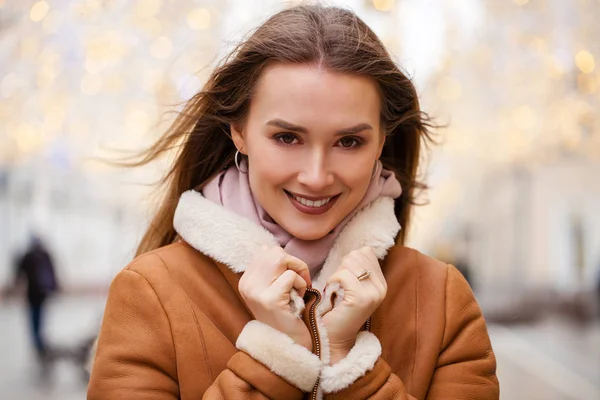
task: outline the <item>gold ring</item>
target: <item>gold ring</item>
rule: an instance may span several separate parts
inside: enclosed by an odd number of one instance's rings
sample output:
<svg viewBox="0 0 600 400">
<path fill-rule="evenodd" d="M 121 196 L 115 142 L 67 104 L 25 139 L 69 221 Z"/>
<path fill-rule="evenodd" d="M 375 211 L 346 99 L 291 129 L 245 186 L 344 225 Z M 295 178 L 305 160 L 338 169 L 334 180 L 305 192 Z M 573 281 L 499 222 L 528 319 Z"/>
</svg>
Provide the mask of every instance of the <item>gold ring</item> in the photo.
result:
<svg viewBox="0 0 600 400">
<path fill-rule="evenodd" d="M 367 279 L 371 276 L 371 272 L 365 269 L 364 269 L 357 275 L 356 276 L 357 280 L 360 281 Z"/>
</svg>

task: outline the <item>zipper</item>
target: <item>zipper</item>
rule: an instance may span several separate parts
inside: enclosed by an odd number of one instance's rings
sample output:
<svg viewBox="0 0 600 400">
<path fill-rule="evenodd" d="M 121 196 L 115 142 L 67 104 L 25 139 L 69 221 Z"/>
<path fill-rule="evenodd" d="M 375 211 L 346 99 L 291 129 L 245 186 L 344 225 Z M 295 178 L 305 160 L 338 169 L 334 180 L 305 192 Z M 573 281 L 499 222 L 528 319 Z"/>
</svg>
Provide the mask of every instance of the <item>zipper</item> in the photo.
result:
<svg viewBox="0 0 600 400">
<path fill-rule="evenodd" d="M 321 294 L 318 290 L 311 288 L 307 288 L 307 291 L 313 293 L 318 299 L 314 302 L 309 311 L 309 318 L 311 325 L 310 327 L 315 349 L 315 354 L 321 359 L 321 347 L 319 334 L 317 326 L 316 317 L 316 309 L 320 302 L 322 298 Z M 320 382 L 320 377 L 318 377 L 312 390 L 310 396 L 310 400 L 316 400 L 317 398 L 318 389 Z M 371 328 L 372 319 L 370 316 L 365 323 L 364 327 L 366 331 L 370 332 Z"/>
<path fill-rule="evenodd" d="M 321 359 L 321 346 L 319 334 L 317 326 L 316 317 L 316 309 L 319 304 L 321 300 L 321 294 L 318 290 L 311 288 L 307 288 L 307 291 L 313 293 L 318 299 L 314 302 L 309 311 L 309 316 L 311 333 L 313 336 L 313 340 L 315 348 L 315 354 Z M 312 400 L 316 400 L 317 396 L 318 389 L 320 381 L 320 377 L 318 377 L 312 390 L 310 398 Z"/>
</svg>

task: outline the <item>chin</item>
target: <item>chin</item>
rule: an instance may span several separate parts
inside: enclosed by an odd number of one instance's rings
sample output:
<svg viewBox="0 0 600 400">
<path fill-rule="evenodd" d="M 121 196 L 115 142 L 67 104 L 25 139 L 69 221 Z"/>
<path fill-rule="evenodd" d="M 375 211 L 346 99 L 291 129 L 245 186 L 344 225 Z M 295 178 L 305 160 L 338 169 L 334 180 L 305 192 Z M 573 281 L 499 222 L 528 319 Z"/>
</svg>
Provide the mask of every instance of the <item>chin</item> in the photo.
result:
<svg viewBox="0 0 600 400">
<path fill-rule="evenodd" d="M 300 228 L 296 229 L 291 228 L 290 230 L 285 229 L 293 236 L 301 240 L 309 241 L 316 240 L 320 239 L 327 235 L 332 229 L 326 230 L 315 230 L 313 229 L 309 230 Z"/>
</svg>

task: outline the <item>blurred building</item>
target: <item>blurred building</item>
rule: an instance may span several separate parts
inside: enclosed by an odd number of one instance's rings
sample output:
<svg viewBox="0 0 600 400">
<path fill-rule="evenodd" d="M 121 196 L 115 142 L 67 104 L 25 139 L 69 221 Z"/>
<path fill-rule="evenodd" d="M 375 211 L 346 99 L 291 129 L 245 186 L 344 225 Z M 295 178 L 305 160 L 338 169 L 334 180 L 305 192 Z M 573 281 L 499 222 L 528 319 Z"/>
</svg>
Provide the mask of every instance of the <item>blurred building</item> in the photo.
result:
<svg viewBox="0 0 600 400">
<path fill-rule="evenodd" d="M 566 297 L 582 292 L 591 292 L 600 273 L 600 182 L 600 70 L 595 64 L 600 53 L 600 27 L 595 21 L 600 12 L 600 3 L 585 1 L 514 1 L 473 2 L 469 5 L 470 25 L 466 31 L 463 14 L 446 1 L 443 45 L 444 51 L 437 68 L 424 86 L 424 102 L 427 108 L 436 111 L 448 125 L 441 138 L 442 146 L 433 150 L 429 175 L 431 205 L 416 213 L 423 220 L 414 237 L 419 247 L 435 252 L 437 244 L 454 246 L 456 255 L 472 268 L 473 282 L 481 297 L 489 297 L 492 303 L 503 304 L 519 309 L 528 293 L 539 295 L 539 304 L 556 294 Z"/>
<path fill-rule="evenodd" d="M 597 177 L 600 157 L 600 110 L 599 25 L 600 5 L 597 1 L 527 0 L 462 1 L 438 0 L 356 0 L 331 2 L 354 8 L 375 30 L 418 85 L 424 109 L 448 127 L 439 132 L 440 145 L 432 149 L 425 178 L 430 185 L 429 205 L 417 210 L 409 244 L 431 254 L 444 242 L 472 268 L 472 282 L 487 293 L 539 287 L 567 292 L 590 287 L 600 265 L 600 219 L 594 206 L 600 199 Z M 253 26 L 288 3 L 274 0 L 244 1 L 105 0 L 4 2 L 0 1 L 0 169 L 0 286 L 7 281 L 11 254 L 22 246 L 30 230 L 41 229 L 59 255 L 67 286 L 106 286 L 115 272 L 129 261 L 155 201 L 147 185 L 160 177 L 166 164 L 126 172 L 96 160 L 115 157 L 145 148 L 168 126 L 178 105 L 194 94 L 220 57 Z"/>
</svg>

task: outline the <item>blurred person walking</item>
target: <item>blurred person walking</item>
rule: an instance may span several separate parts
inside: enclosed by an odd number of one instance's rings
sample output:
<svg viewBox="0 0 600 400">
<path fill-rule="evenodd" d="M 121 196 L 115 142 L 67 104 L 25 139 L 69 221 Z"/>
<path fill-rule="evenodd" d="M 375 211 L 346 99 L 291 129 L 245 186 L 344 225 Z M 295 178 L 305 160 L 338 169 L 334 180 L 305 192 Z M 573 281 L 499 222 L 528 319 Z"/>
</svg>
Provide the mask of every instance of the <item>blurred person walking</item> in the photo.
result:
<svg viewBox="0 0 600 400">
<path fill-rule="evenodd" d="M 40 361 L 48 361 L 48 348 L 43 331 L 45 312 L 45 305 L 48 298 L 58 290 L 58 284 L 55 272 L 54 264 L 50 253 L 39 236 L 33 234 L 29 247 L 16 263 L 16 272 L 15 277 L 14 290 L 23 284 L 27 284 L 27 303 L 29 312 L 30 326 L 34 348 Z"/>
</svg>

